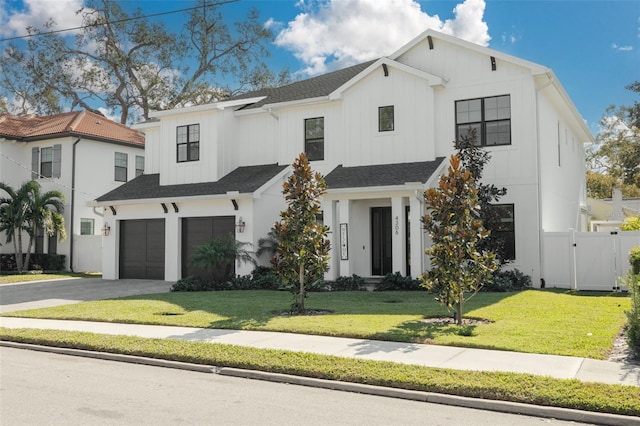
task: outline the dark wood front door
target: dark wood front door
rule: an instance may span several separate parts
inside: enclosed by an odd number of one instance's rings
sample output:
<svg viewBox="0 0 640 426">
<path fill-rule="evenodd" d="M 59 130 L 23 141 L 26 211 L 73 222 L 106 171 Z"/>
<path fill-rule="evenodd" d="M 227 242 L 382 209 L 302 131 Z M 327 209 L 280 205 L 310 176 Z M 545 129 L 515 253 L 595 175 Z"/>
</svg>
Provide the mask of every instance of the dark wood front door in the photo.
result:
<svg viewBox="0 0 640 426">
<path fill-rule="evenodd" d="M 382 276 L 392 272 L 392 228 L 391 207 L 376 207 L 371 209 L 371 237 L 372 275 L 377 276 Z"/>
</svg>

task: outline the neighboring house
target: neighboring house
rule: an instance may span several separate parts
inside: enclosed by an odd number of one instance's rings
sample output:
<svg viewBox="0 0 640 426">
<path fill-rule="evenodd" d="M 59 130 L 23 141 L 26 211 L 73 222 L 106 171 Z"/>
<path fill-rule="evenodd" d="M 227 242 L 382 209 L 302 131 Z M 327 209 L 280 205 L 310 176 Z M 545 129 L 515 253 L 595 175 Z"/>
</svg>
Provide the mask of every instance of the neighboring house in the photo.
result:
<svg viewBox="0 0 640 426">
<path fill-rule="evenodd" d="M 620 229 L 626 217 L 636 217 L 640 216 L 640 198 L 623 198 L 620 188 L 613 188 L 612 198 L 604 199 L 587 198 L 590 215 L 590 230 L 593 232 L 614 232 Z"/>
<path fill-rule="evenodd" d="M 66 241 L 58 242 L 57 236 L 49 238 L 40 232 L 33 250 L 37 253 L 54 253 L 66 255 L 66 267 L 75 271 L 101 271 L 102 248 L 103 209 L 89 206 L 88 202 L 132 179 L 144 172 L 144 134 L 89 111 L 76 111 L 43 117 L 0 115 L 0 180 L 16 189 L 29 180 L 33 179 L 40 183 L 43 191 L 57 190 L 65 194 L 66 199 L 64 215 L 67 237 Z M 0 253 L 13 253 L 13 245 L 4 243 L 4 236 L 0 235 Z"/>
<path fill-rule="evenodd" d="M 543 276 L 544 231 L 586 230 L 587 216 L 583 142 L 594 142 L 591 134 L 553 72 L 548 68 L 443 34 L 427 30 L 392 55 L 278 88 L 259 90 L 218 103 L 153 113 L 153 120 L 133 126 L 146 134 L 147 174 L 96 199 L 96 205 L 104 207 L 113 231 L 104 241 L 104 278 L 157 278 L 174 281 L 189 274 L 188 257 L 194 246 L 214 235 L 234 232 L 237 239 L 257 245 L 258 239 L 265 236 L 285 206 L 281 191 L 291 164 L 300 152 L 306 152 L 313 168 L 325 175 L 328 189 L 323 199 L 323 221 L 331 228 L 331 266 L 327 279 L 356 274 L 367 278 L 396 271 L 416 277 L 429 266 L 424 250 L 429 243 L 420 223 L 425 210 L 422 191 L 437 184 L 454 150 L 452 140 L 474 127 L 493 158 L 485 170 L 484 181 L 509 189 L 497 207 L 503 215 L 499 235 L 506 240 L 515 267 L 532 276 L 536 285 Z M 250 273 L 251 266 L 238 267 L 236 273 Z"/>
</svg>

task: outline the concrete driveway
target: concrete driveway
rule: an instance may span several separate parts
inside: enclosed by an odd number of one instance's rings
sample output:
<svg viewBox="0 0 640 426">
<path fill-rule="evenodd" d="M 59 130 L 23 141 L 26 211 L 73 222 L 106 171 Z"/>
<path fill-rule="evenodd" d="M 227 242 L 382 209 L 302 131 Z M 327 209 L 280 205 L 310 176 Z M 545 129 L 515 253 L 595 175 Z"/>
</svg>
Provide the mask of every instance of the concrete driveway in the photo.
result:
<svg viewBox="0 0 640 426">
<path fill-rule="evenodd" d="M 162 293 L 169 292 L 174 282 L 151 280 L 106 280 L 99 278 L 85 278 L 81 279 L 69 279 L 0 285 L 0 313 L 83 302 L 84 301 L 107 299 L 135 295 Z"/>
</svg>

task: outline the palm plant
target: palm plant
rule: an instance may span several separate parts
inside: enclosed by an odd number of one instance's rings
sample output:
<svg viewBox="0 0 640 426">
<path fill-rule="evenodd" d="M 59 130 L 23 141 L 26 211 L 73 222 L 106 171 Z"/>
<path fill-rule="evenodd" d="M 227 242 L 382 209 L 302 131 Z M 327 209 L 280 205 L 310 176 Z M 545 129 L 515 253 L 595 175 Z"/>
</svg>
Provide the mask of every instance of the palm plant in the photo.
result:
<svg viewBox="0 0 640 426">
<path fill-rule="evenodd" d="M 28 268 L 30 258 L 30 254 L 36 234 L 38 228 L 42 228 L 47 235 L 52 236 L 57 232 L 61 241 L 67 237 L 62 214 L 64 210 L 64 194 L 58 191 L 49 191 L 41 194 L 41 186 L 35 180 L 24 183 L 19 189 L 15 190 L 10 186 L 0 182 L 0 189 L 8 195 L 0 199 L 0 230 L 5 232 L 6 243 L 13 243 L 18 272 Z M 27 233 L 29 237 L 26 253 L 23 263 L 23 232 Z"/>
<path fill-rule="evenodd" d="M 194 268 L 200 268 L 205 270 L 213 281 L 227 281 L 232 278 L 231 273 L 232 268 L 236 260 L 240 263 L 247 263 L 256 264 L 250 252 L 245 249 L 251 243 L 241 242 L 238 241 L 230 234 L 222 238 L 214 237 L 202 244 L 195 247 L 194 252 L 189 258 L 190 266 Z"/>
<path fill-rule="evenodd" d="M 28 195 L 33 186 L 32 181 L 24 184 L 17 190 L 4 183 L 0 182 L 0 190 L 5 192 L 7 196 L 0 198 L 0 231 L 5 232 L 5 242 L 13 244 L 18 272 L 23 270 L 23 246 L 22 239 L 23 231 L 27 231 L 27 224 L 26 219 L 28 212 Z"/>
<path fill-rule="evenodd" d="M 59 241 L 63 241 L 66 237 L 66 231 L 63 218 L 65 196 L 62 192 L 54 190 L 41 193 L 41 187 L 37 182 L 31 181 L 36 185 L 32 185 L 29 193 L 28 204 L 29 210 L 27 216 L 27 225 L 26 229 L 29 236 L 29 239 L 25 261 L 25 264 L 28 268 L 31 249 L 38 229 L 42 229 L 44 233 L 50 237 L 57 233 Z"/>
</svg>

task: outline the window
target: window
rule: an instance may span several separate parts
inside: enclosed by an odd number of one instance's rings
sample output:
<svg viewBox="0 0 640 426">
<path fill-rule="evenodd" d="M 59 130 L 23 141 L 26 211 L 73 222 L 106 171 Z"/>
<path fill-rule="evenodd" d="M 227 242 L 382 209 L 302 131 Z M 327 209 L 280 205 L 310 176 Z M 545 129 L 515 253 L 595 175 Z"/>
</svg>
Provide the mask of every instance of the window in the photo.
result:
<svg viewBox="0 0 640 426">
<path fill-rule="evenodd" d="M 115 181 L 123 182 L 127 182 L 127 176 L 128 156 L 126 153 L 122 153 L 116 152 L 115 155 L 115 178 L 114 176 Z"/>
<path fill-rule="evenodd" d="M 144 172 L 144 157 L 142 156 L 136 156 L 135 159 L 135 166 L 136 168 L 135 173 L 135 177 L 137 177 L 143 174 Z"/>
<path fill-rule="evenodd" d="M 477 144 L 483 146 L 511 145 L 511 139 L 510 94 L 502 96 L 456 101 L 456 137 L 459 139 L 470 134 L 471 129 L 475 129 L 478 138 Z"/>
<path fill-rule="evenodd" d="M 32 148 L 32 156 L 31 160 L 32 170 L 32 179 L 34 180 L 40 178 L 61 178 L 61 144 L 56 144 L 51 147 L 47 147 L 43 148 L 35 147 Z"/>
<path fill-rule="evenodd" d="M 378 114 L 379 132 L 392 131 L 394 130 L 394 106 L 393 105 L 389 106 L 378 107 Z"/>
<path fill-rule="evenodd" d="M 94 235 L 94 219 L 87 218 L 83 218 L 81 219 L 80 228 L 80 235 Z"/>
<path fill-rule="evenodd" d="M 324 159 L 324 117 L 319 117 L 317 118 L 305 119 L 305 152 L 309 160 L 311 161 Z"/>
<path fill-rule="evenodd" d="M 182 162 L 195 161 L 199 160 L 199 124 L 191 124 L 193 125 L 179 126 L 177 128 L 177 161 Z"/>
<path fill-rule="evenodd" d="M 53 165 L 53 147 L 48 147 L 46 148 L 42 148 L 40 152 L 40 175 L 43 177 L 52 177 Z"/>
<path fill-rule="evenodd" d="M 503 257 L 508 260 L 515 260 L 515 232 L 514 209 L 514 204 L 501 204 L 499 205 L 492 205 L 488 213 L 486 226 L 491 232 L 491 236 L 495 238 L 502 243 L 501 246 Z"/>
</svg>

